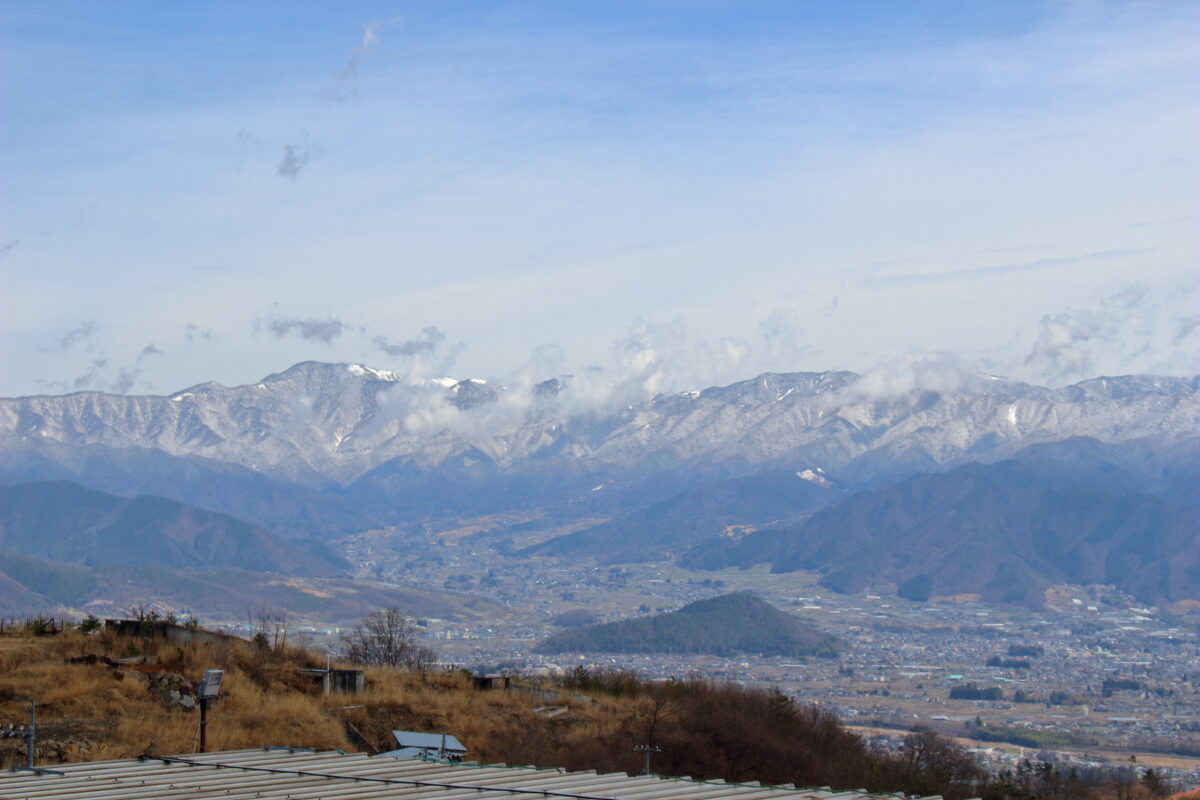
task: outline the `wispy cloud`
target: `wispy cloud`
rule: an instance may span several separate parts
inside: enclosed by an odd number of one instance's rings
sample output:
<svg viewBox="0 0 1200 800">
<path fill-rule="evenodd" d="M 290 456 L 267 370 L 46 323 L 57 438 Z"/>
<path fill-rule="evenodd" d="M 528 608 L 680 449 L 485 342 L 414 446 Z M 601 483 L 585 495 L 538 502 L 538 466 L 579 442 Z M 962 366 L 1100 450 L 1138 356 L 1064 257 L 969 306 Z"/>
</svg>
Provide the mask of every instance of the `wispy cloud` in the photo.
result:
<svg viewBox="0 0 1200 800">
<path fill-rule="evenodd" d="M 205 341 L 211 341 L 217 339 L 215 334 L 212 330 L 190 323 L 185 326 L 185 337 L 187 341 L 192 342 L 204 340 Z"/>
<path fill-rule="evenodd" d="M 371 340 L 373 345 L 382 352 L 392 357 L 411 356 L 421 355 L 430 353 L 446 341 L 446 334 L 437 328 L 431 326 L 422 330 L 420 335 L 415 338 L 392 344 L 385 336 L 377 335 Z"/>
<path fill-rule="evenodd" d="M 123 394 L 127 394 L 134 386 L 141 373 L 140 369 L 122 367 L 118 370 L 117 375 L 111 385 L 112 389 L 118 393 Z"/>
<path fill-rule="evenodd" d="M 97 323 L 94 320 L 85 322 L 78 327 L 67 332 L 60 338 L 57 344 L 57 351 L 61 353 L 66 353 L 82 343 L 86 342 L 91 339 L 96 333 L 98 329 Z"/>
<path fill-rule="evenodd" d="M 340 320 L 329 317 L 324 319 L 314 318 L 303 319 L 299 318 L 258 318 L 253 323 L 254 330 L 268 333 L 277 339 L 294 334 L 304 340 L 330 343 L 352 326 Z"/>
<path fill-rule="evenodd" d="M 1173 343 L 1179 344 L 1189 337 L 1200 328 L 1200 314 L 1185 316 L 1179 320 L 1178 328 L 1172 339 Z"/>
<path fill-rule="evenodd" d="M 102 371 L 106 369 L 109 363 L 106 358 L 97 358 L 90 362 L 84 372 L 76 376 L 72 381 L 73 388 L 78 389 L 90 388 L 98 384 Z"/>
<path fill-rule="evenodd" d="M 454 368 L 467 346 L 461 342 L 451 342 L 445 332 L 434 325 L 421 330 L 417 336 L 401 341 L 392 341 L 382 335 L 372 336 L 370 345 L 391 360 L 387 364 L 388 368 L 397 371 L 411 379 L 418 380 L 448 375 Z"/>
<path fill-rule="evenodd" d="M 1008 263 L 975 268 L 956 269 L 937 273 L 916 273 L 889 275 L 874 275 L 864 278 L 862 283 L 866 285 L 887 286 L 930 284 L 967 280 L 1025 272 L 1037 272 L 1060 267 L 1105 260 L 1134 257 L 1152 252 L 1150 248 L 1123 248 L 1095 252 L 1069 257 L 1036 259 L 1031 261 Z"/>
<path fill-rule="evenodd" d="M 310 148 L 305 145 L 299 145 L 285 144 L 282 159 L 277 168 L 277 175 L 294 181 L 309 162 L 310 158 Z"/>
<path fill-rule="evenodd" d="M 149 343 L 142 348 L 137 357 L 138 361 L 151 356 L 163 356 L 164 352 L 152 343 Z"/>
<path fill-rule="evenodd" d="M 325 97 L 331 101 L 340 103 L 345 102 L 357 96 L 357 78 L 359 67 L 371 49 L 377 45 L 382 31 L 387 27 L 399 21 L 399 17 L 394 17 L 384 20 L 373 20 L 364 25 L 361 41 L 351 54 L 346 65 L 335 73 L 334 84 L 324 92 Z"/>
<path fill-rule="evenodd" d="M 1101 369 L 1154 369 L 1169 361 L 1173 347 L 1183 340 L 1178 335 L 1184 328 L 1169 332 L 1161 310 L 1161 300 L 1146 284 L 1136 283 L 1127 286 L 1107 297 L 1091 308 L 1071 309 L 1043 316 L 1038 323 L 1038 333 L 1028 354 L 1015 371 L 1024 377 L 1051 385 L 1093 377 Z"/>
</svg>

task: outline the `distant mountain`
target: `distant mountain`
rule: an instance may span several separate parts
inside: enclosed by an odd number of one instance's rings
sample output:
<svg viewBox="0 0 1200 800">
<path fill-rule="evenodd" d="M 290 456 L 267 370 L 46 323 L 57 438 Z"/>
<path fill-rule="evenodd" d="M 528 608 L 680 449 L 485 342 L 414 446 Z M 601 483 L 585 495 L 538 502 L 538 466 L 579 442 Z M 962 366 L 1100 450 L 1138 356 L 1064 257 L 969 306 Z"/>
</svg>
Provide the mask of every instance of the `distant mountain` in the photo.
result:
<svg viewBox="0 0 1200 800">
<path fill-rule="evenodd" d="M 851 593 L 886 584 L 898 585 L 900 594 L 920 601 L 932 595 L 979 594 L 984 600 L 1040 606 L 1045 588 L 1054 583 L 1111 584 L 1146 601 L 1200 599 L 1200 502 L 1194 490 L 1187 505 L 1146 492 L 1148 479 L 1098 458 L 1075 469 L 1078 460 L 1057 464 L 1063 448 L 1048 453 L 1035 451 L 995 464 L 970 464 L 944 473 L 920 475 L 881 490 L 860 492 L 820 511 L 802 524 L 751 534 L 733 543 L 712 539 L 686 553 L 680 562 L 695 569 L 770 562 L 774 571 L 821 570 L 826 588 Z M 1070 447 L 1096 451 L 1092 443 L 1075 442 Z"/>
<path fill-rule="evenodd" d="M 314 541 L 284 541 L 264 528 L 218 512 L 191 507 L 173 500 L 152 496 L 122 497 L 89 489 L 68 481 L 47 481 L 0 488 L 0 551 L 55 561 L 92 566 L 132 566 L 151 565 L 175 568 L 231 567 L 296 575 L 329 576 L 341 574 L 349 565 L 326 546 Z"/>
<path fill-rule="evenodd" d="M 880 388 L 874 381 L 848 372 L 765 374 L 751 380 L 630 403 L 594 401 L 583 384 L 567 376 L 520 389 L 474 380 L 414 380 L 363 365 L 304 362 L 247 387 L 204 383 L 167 396 L 122 396 L 94 392 L 0 399 L 0 477 L 9 482 L 63 477 L 109 491 L 151 492 L 245 516 L 284 534 L 338 535 L 382 523 L 404 524 L 416 516 L 470 514 L 555 505 L 570 509 L 605 507 L 616 513 L 693 488 L 771 470 L 817 469 L 840 486 L 878 485 L 921 471 L 942 471 L 973 460 L 1000 460 L 1030 444 L 1086 435 L 1107 443 L 1144 439 L 1161 448 L 1200 429 L 1200 379 L 1138 376 L 1095 379 L 1058 390 L 984 376 L 965 376 L 946 391 Z M 263 477 L 252 492 L 235 486 L 249 472 Z"/>
<path fill-rule="evenodd" d="M 315 488 L 264 475 L 247 467 L 189 454 L 177 456 L 152 448 L 40 443 L 34 448 L 28 442 L 0 449 L 0 484 L 58 480 L 67 480 L 117 495 L 154 495 L 226 513 L 267 527 L 286 538 L 316 536 L 332 538 L 371 529 L 376 523 L 343 500 Z"/>
<path fill-rule="evenodd" d="M 61 606 L 79 606 L 95 598 L 103 584 L 89 568 L 71 564 L 62 564 L 0 551 L 0 616 L 19 617 L 49 612 Z"/>
<path fill-rule="evenodd" d="M 692 603 L 670 613 L 610 623 L 568 629 L 554 634 L 535 648 L 535 652 L 552 654 L 570 652 L 671 653 L 701 653 L 721 655 L 748 653 L 795 656 L 810 655 L 831 656 L 836 650 L 836 641 L 833 637 L 753 596 L 746 594 L 731 594 Z"/>
<path fill-rule="evenodd" d="M 706 538 L 729 535 L 734 529 L 783 521 L 814 510 L 835 500 L 840 494 L 827 479 L 813 470 L 799 472 L 773 470 L 764 473 L 688 490 L 660 501 L 625 512 L 608 522 L 553 539 L 518 552 L 519 556 L 545 555 L 595 558 L 601 563 L 627 563 L 671 559 Z"/>
<path fill-rule="evenodd" d="M 265 608 L 287 611 L 292 617 L 314 618 L 336 623 L 353 621 L 376 609 L 396 606 L 413 615 L 452 619 L 494 619 L 499 610 L 485 600 L 438 591 L 425 591 L 339 578 L 307 578 L 280 580 L 278 576 L 231 569 L 203 570 L 179 570 L 154 565 L 86 567 L 0 552 L 0 617 L 21 617 L 42 613 L 59 614 L 63 608 L 105 616 L 122 616 L 130 606 L 152 600 L 187 613 L 244 620 Z"/>
</svg>

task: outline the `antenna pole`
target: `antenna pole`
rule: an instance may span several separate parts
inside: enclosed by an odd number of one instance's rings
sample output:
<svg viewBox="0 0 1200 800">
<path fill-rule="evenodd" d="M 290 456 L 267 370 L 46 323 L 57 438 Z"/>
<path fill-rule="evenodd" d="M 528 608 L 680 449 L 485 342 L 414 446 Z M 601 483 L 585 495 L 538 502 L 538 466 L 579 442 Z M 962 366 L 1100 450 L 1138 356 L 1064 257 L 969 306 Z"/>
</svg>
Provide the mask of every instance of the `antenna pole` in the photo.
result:
<svg viewBox="0 0 1200 800">
<path fill-rule="evenodd" d="M 35 765 L 36 710 L 36 702 L 30 698 L 30 724 L 27 741 L 27 766 L 32 770 Z"/>
<path fill-rule="evenodd" d="M 199 752 L 206 753 L 207 739 L 208 711 L 209 701 L 206 697 L 199 698 L 200 712 L 200 735 Z"/>
<path fill-rule="evenodd" d="M 29 704 L 30 721 L 28 726 L 17 726 L 9 725 L 7 729 L 0 731 L 0 738 L 23 738 L 26 746 L 26 767 L 32 771 L 35 767 L 36 729 L 36 702 L 33 698 L 25 697 L 9 697 L 12 701 Z"/>
<path fill-rule="evenodd" d="M 634 747 L 634 752 L 643 752 L 645 757 L 645 763 L 643 775 L 649 776 L 653 774 L 651 768 L 651 761 L 652 753 L 660 753 L 662 749 L 657 746 L 647 744 L 645 745 L 638 745 Z"/>
</svg>

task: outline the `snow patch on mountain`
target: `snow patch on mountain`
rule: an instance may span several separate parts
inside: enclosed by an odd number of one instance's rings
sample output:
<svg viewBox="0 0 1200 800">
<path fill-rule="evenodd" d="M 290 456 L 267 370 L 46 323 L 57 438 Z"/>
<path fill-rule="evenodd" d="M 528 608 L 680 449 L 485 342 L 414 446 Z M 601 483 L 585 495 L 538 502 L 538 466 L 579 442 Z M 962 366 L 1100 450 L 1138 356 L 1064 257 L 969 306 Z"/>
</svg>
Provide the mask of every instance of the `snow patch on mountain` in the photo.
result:
<svg viewBox="0 0 1200 800">
<path fill-rule="evenodd" d="M 353 375 L 363 377 L 368 377 L 376 380 L 392 382 L 402 381 L 402 377 L 391 371 L 374 369 L 360 364 L 348 364 L 347 371 Z"/>
<path fill-rule="evenodd" d="M 811 482 L 824 488 L 831 488 L 834 484 L 824 476 L 824 470 L 820 468 L 814 469 L 809 468 L 795 472 L 796 477 L 806 481 Z"/>
</svg>

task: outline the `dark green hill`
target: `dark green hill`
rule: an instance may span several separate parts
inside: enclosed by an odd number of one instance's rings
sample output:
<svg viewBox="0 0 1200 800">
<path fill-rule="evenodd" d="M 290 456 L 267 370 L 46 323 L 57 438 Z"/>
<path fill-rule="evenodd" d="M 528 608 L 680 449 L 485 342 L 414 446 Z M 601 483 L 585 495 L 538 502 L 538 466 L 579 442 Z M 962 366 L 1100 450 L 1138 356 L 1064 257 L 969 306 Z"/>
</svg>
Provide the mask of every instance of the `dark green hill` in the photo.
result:
<svg viewBox="0 0 1200 800">
<path fill-rule="evenodd" d="M 298 575 L 327 576 L 342 574 L 347 564 L 324 544 L 308 541 L 284 541 L 266 529 L 222 513 L 188 506 L 176 501 L 154 496 L 122 497 L 85 488 L 69 481 L 47 481 L 0 488 L 0 551 L 50 560 L 92 566 L 130 566 L 153 565 L 174 568 L 203 568 L 224 567 Z"/>
<path fill-rule="evenodd" d="M 767 655 L 833 655 L 837 641 L 833 637 L 749 594 L 731 594 L 692 603 L 676 611 L 660 615 L 571 629 L 553 635 L 534 649 L 541 653 L 586 652 L 697 653 L 724 655 L 736 653 L 757 653 Z"/>
</svg>

